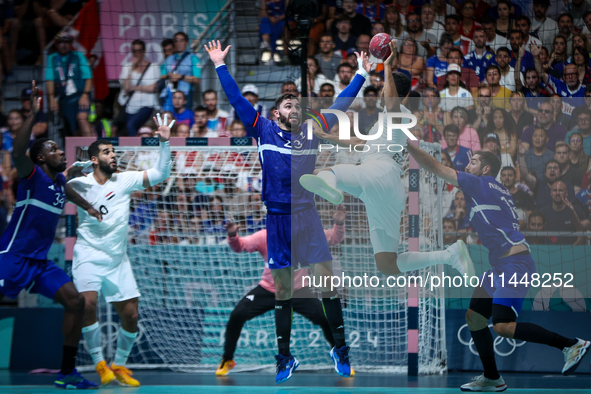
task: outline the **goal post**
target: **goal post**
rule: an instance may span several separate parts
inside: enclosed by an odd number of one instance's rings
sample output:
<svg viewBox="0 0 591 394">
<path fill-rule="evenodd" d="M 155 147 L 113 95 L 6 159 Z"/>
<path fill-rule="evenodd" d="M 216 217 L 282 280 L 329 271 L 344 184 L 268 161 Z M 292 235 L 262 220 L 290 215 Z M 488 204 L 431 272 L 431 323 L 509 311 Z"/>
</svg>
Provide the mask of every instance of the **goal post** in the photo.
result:
<svg viewBox="0 0 591 394">
<path fill-rule="evenodd" d="M 247 236 L 265 227 L 265 208 L 260 196 L 262 184 L 257 148 L 251 138 L 184 139 L 172 137 L 171 142 L 173 164 L 171 177 L 163 183 L 132 195 L 128 253 L 140 291 L 139 336 L 128 361 L 132 368 L 151 368 L 166 367 L 176 371 L 214 371 L 222 357 L 226 324 L 233 309 L 243 296 L 259 283 L 265 263 L 259 253 L 234 253 L 228 245 L 223 223 L 230 218 L 241 225 L 239 235 Z M 408 304 L 407 287 L 383 289 L 349 288 L 342 290 L 347 343 L 351 348 L 352 366 L 359 372 L 408 373 Z M 443 289 L 419 288 L 417 305 L 418 373 L 440 373 L 446 370 L 445 319 Z M 330 248 L 336 267 L 349 275 L 380 275 L 375 265 L 363 203 L 349 195 L 344 202 L 348 212 L 344 242 Z M 236 351 L 237 370 L 273 369 L 276 350 L 274 314 L 270 312 L 247 322 L 243 328 Z M 419 251 L 441 250 L 441 198 L 437 193 L 437 177 L 419 170 L 420 189 L 417 245 Z M 291 345 L 304 370 L 332 369 L 329 350 L 320 328 L 294 313 Z M 120 170 L 146 170 L 152 166 L 158 155 L 157 138 L 121 137 L 109 140 L 115 145 Z M 98 310 L 105 355 L 114 355 L 119 321 L 114 311 L 100 298 Z M 71 137 L 66 139 L 67 163 L 88 159 L 87 148 L 95 138 Z M 75 241 L 76 209 L 69 203 L 66 209 L 67 219 L 66 259 L 71 263 Z M 410 221 L 407 201 L 402 215 L 400 253 L 408 250 Z M 333 226 L 330 203 L 317 199 L 317 207 L 325 230 Z M 341 157 L 335 152 L 327 152 L 318 156 L 317 169 L 337 164 Z M 82 342 L 78 358 L 79 368 L 92 367 L 91 359 Z M 435 155 L 441 150 L 439 144 L 421 144 L 422 148 Z M 438 266 L 418 271 L 420 275 L 437 275 L 442 267 Z M 408 158 L 406 154 L 402 185 L 408 186 Z"/>
</svg>

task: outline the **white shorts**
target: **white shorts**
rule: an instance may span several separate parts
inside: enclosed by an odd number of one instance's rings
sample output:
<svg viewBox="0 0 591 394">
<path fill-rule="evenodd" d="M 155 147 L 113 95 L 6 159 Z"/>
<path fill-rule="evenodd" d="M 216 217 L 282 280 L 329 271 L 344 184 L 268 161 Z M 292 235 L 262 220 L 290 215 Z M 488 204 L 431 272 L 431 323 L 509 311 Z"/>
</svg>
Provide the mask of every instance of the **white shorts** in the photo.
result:
<svg viewBox="0 0 591 394">
<path fill-rule="evenodd" d="M 74 249 L 74 257 L 72 271 L 73 281 L 78 291 L 82 292 L 95 291 L 100 294 L 102 293 L 107 302 L 118 302 L 140 297 L 140 293 L 136 282 L 133 273 L 127 254 L 125 254 L 119 263 L 106 265 L 91 261 L 89 261 L 88 256 L 92 256 L 94 250 L 76 245 Z"/>
<path fill-rule="evenodd" d="M 369 224 L 370 238 L 375 254 L 382 252 L 392 252 L 397 253 L 400 240 L 400 228 L 401 214 L 404 209 L 405 199 L 405 190 L 402 184 L 400 170 L 394 160 L 378 160 L 362 164 L 358 166 L 348 164 L 338 165 L 331 167 L 337 178 L 337 188 L 363 201 L 365 205 Z"/>
</svg>

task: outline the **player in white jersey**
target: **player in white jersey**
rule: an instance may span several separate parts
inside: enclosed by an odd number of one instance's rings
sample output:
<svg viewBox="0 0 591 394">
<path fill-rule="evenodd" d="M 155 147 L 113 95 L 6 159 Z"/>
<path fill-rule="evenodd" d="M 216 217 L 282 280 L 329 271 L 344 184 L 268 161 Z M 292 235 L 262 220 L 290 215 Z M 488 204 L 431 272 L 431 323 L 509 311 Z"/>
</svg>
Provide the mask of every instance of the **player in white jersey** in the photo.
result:
<svg viewBox="0 0 591 394">
<path fill-rule="evenodd" d="M 97 372 L 101 378 L 101 385 L 106 385 L 117 379 L 118 384 L 137 387 L 140 383 L 131 377 L 132 373 L 124 366 L 137 336 L 138 306 L 139 292 L 126 251 L 127 247 L 130 197 L 131 193 L 156 185 L 169 177 L 171 172 L 170 129 L 174 122 L 167 126 L 167 116 L 163 122 L 158 113 L 157 123 L 159 127 L 156 133 L 160 141 L 160 150 L 158 159 L 154 167 L 145 171 L 130 171 L 117 173 L 117 157 L 112 144 L 103 140 L 97 140 L 90 145 L 88 151 L 94 171 L 87 176 L 75 178 L 68 183 L 103 214 L 103 221 L 99 222 L 91 217 L 83 210 L 78 210 L 77 240 L 75 245 L 72 272 L 75 286 L 85 299 L 85 310 L 82 332 Z M 115 357 L 110 367 L 106 363 L 102 353 L 101 332 L 96 313 L 98 296 L 101 292 L 107 302 L 112 303 L 121 320 Z"/>
<path fill-rule="evenodd" d="M 318 137 L 342 146 L 362 146 L 361 165 L 343 164 L 315 171 L 315 175 L 303 175 L 299 180 L 303 187 L 335 204 L 341 204 L 343 200 L 342 190 L 362 200 L 365 204 L 370 230 L 370 237 L 378 270 L 387 275 L 395 275 L 417 269 L 405 259 L 398 259 L 398 250 L 400 235 L 400 221 L 405 202 L 405 194 L 401 179 L 402 174 L 403 150 L 407 143 L 407 132 L 416 125 L 416 119 L 407 108 L 400 104 L 400 97 L 406 97 L 410 90 L 410 80 L 406 75 L 392 72 L 391 66 L 397 55 L 396 43 L 394 39 L 390 44 L 393 53 L 384 63 L 385 84 L 383 89 L 385 101 L 382 135 L 377 139 L 367 141 L 353 136 L 347 140 L 340 140 L 338 136 L 324 132 L 318 125 L 314 125 L 314 132 Z M 459 241 L 447 250 L 440 252 L 438 264 L 443 263 L 451 265 L 461 273 L 472 271 L 471 260 L 459 257 L 465 254 L 453 252 L 456 248 L 467 249 L 463 241 Z M 387 112 L 408 113 L 406 120 L 413 119 L 410 123 L 403 119 L 404 127 L 392 132 L 392 140 L 387 140 Z M 380 125 L 376 123 L 369 135 L 374 134 Z"/>
</svg>

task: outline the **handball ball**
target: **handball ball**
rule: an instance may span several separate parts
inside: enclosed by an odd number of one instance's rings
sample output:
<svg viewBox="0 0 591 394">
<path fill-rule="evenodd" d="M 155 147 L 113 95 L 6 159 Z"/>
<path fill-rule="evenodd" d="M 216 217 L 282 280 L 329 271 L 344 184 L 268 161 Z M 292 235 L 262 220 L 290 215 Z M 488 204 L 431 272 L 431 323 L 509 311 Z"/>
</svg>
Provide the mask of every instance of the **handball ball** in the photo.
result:
<svg viewBox="0 0 591 394">
<path fill-rule="evenodd" d="M 388 58 L 391 54 L 391 50 L 389 44 L 392 40 L 391 36 L 385 33 L 379 33 L 372 38 L 369 46 L 369 50 L 372 55 L 380 60 L 384 60 Z"/>
</svg>

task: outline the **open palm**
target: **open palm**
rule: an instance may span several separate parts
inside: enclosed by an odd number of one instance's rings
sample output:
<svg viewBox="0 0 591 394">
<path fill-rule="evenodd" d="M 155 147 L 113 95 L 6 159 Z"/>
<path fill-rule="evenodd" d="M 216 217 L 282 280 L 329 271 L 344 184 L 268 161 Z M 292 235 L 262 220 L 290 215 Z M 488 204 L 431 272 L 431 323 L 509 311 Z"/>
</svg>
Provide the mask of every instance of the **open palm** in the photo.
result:
<svg viewBox="0 0 591 394">
<path fill-rule="evenodd" d="M 224 60 L 229 51 L 232 46 L 228 46 L 225 50 L 220 49 L 222 48 L 220 41 L 218 39 L 217 44 L 215 40 L 208 43 L 210 44 L 205 44 L 204 47 L 208 53 L 212 61 L 216 67 L 219 65 L 224 64 Z"/>
</svg>

